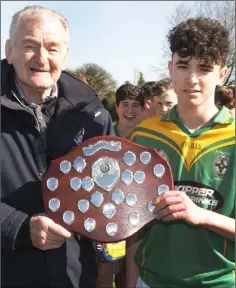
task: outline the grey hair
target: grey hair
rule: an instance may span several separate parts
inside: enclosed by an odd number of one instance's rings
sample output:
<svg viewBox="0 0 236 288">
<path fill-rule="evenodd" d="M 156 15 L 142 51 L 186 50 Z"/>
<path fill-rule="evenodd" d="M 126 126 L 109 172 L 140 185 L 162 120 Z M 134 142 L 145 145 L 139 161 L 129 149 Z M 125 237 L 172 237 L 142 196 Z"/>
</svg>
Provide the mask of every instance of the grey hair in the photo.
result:
<svg viewBox="0 0 236 288">
<path fill-rule="evenodd" d="M 67 19 L 62 15 L 58 12 L 49 8 L 41 6 L 35 5 L 31 6 L 28 6 L 21 10 L 17 12 L 13 15 L 10 27 L 9 35 L 9 39 L 13 42 L 16 34 L 18 30 L 19 26 L 21 20 L 26 18 L 31 19 L 43 19 L 43 16 L 50 16 L 55 18 L 59 20 L 65 30 L 65 31 L 68 35 L 68 42 L 69 40 L 69 25 Z"/>
</svg>

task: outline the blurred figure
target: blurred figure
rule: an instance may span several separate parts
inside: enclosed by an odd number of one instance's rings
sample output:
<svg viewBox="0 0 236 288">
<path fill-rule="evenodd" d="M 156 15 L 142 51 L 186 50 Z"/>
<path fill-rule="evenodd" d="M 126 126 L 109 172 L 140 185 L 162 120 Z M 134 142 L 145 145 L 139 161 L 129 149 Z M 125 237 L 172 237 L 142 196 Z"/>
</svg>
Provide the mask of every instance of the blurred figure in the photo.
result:
<svg viewBox="0 0 236 288">
<path fill-rule="evenodd" d="M 140 121 L 142 121 L 153 116 L 166 114 L 176 103 L 177 105 L 177 97 L 172 87 L 172 83 L 170 78 L 166 78 L 156 82 L 154 81 L 148 82 L 143 85 L 141 95 L 144 99 L 144 106 L 140 119 Z"/>
<path fill-rule="evenodd" d="M 140 122 L 148 118 L 156 115 L 155 107 L 153 101 L 154 103 L 154 96 L 156 93 L 156 81 L 149 81 L 151 82 L 146 82 L 142 87 L 142 89 L 140 93 L 140 97 L 144 99 L 144 105 L 142 111 L 142 112 L 140 115 Z"/>
<path fill-rule="evenodd" d="M 154 96 L 153 104 L 155 108 L 156 115 L 160 115 L 162 116 L 168 112 L 173 106 L 177 104 L 177 96 L 172 86 L 172 82 L 170 78 L 166 78 L 161 80 L 156 83 L 156 92 Z"/>
<path fill-rule="evenodd" d="M 233 117 L 235 117 L 235 87 L 233 86 L 218 86 L 216 87 L 215 98 L 215 103 L 217 107 L 219 107 L 224 106 L 228 108 Z"/>
</svg>

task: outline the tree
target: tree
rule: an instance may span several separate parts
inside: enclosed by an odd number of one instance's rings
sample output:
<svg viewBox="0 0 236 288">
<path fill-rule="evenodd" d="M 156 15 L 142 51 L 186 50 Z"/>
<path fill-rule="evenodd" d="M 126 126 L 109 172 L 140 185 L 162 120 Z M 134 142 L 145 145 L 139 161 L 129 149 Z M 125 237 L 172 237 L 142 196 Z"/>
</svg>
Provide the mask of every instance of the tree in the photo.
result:
<svg viewBox="0 0 236 288">
<path fill-rule="evenodd" d="M 115 80 L 113 78 L 111 74 L 104 69 L 98 65 L 93 63 L 87 63 L 76 69 L 72 72 L 76 75 L 78 75 L 78 79 L 80 74 L 84 75 L 90 87 L 91 86 L 97 92 L 100 99 L 102 99 L 111 91 L 115 91 L 116 89 L 117 84 Z"/>
<path fill-rule="evenodd" d="M 139 72 L 139 78 L 137 82 L 137 86 L 141 87 L 145 82 L 145 80 L 142 72 Z"/>
<path fill-rule="evenodd" d="M 206 17 L 220 21 L 224 27 L 226 27 L 229 32 L 230 48 L 229 55 L 226 62 L 226 66 L 228 67 L 228 74 L 224 81 L 223 85 L 235 85 L 235 1 L 195 1 L 191 4 L 183 3 L 176 7 L 176 9 L 172 15 L 168 19 L 169 25 L 169 29 L 171 29 L 175 26 L 191 17 Z M 171 53 L 168 46 L 167 39 L 163 45 L 163 60 L 160 64 L 159 68 L 156 69 L 161 73 L 166 73 L 167 67 L 167 61 L 171 58 Z"/>
</svg>

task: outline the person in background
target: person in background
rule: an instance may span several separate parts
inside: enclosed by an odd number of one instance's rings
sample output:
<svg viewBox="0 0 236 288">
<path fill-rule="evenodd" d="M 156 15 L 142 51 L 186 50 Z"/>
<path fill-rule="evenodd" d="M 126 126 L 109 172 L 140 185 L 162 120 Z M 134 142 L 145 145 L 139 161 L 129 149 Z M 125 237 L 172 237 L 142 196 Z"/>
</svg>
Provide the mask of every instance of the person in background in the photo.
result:
<svg viewBox="0 0 236 288">
<path fill-rule="evenodd" d="M 142 96 L 140 94 L 141 89 L 137 86 L 130 84 L 122 84 L 116 91 L 115 95 L 116 99 L 116 103 L 115 105 L 118 116 L 118 122 L 114 126 L 115 135 L 124 138 L 128 138 L 138 123 L 140 117 L 141 111 L 144 105 L 144 101 Z"/>
<path fill-rule="evenodd" d="M 144 102 L 144 107 L 142 111 L 141 116 L 140 122 L 146 119 L 157 115 L 161 115 L 161 116 L 167 113 L 173 106 L 177 104 L 177 96 L 173 89 L 171 80 L 170 78 L 166 78 L 155 82 L 153 81 L 145 83 L 142 87 L 141 96 L 145 99 Z"/>
<path fill-rule="evenodd" d="M 120 288 L 124 287 L 124 278 L 125 272 L 124 259 L 126 251 L 126 241 L 122 241 L 114 244 L 110 243 L 106 244 L 102 243 L 97 243 L 96 247 L 99 252 L 100 259 L 98 267 L 98 288 L 112 287 L 115 282 L 116 288 Z M 140 96 L 140 88 L 134 85 L 130 84 L 124 84 L 118 88 L 115 94 L 116 100 L 116 110 L 119 118 L 118 122 L 114 125 L 114 129 L 116 136 L 123 138 L 128 138 L 138 123 L 140 113 L 142 108 L 144 104 L 144 100 Z"/>
<path fill-rule="evenodd" d="M 215 98 L 215 102 L 218 108 L 219 107 L 224 106 L 228 108 L 233 117 L 235 117 L 235 86 L 218 86 L 216 87 Z"/>
<path fill-rule="evenodd" d="M 217 83 L 225 78 L 227 69 L 225 65 L 229 49 L 229 33 L 218 21 L 207 18 L 194 18 L 181 23 L 175 27 L 169 32 L 168 37 L 172 58 L 168 64 L 173 87 L 178 97 L 178 103 L 165 116 L 149 118 L 138 125 L 134 130 L 130 138 L 134 143 L 164 151 L 168 157 L 172 171 L 174 183 L 174 191 L 167 191 L 157 196 L 152 202 L 156 221 L 152 222 L 142 232 L 138 233 L 127 239 L 126 269 L 126 287 L 146 288 L 177 287 L 235 287 L 235 179 L 235 120 L 224 106 L 219 109 L 215 104 L 215 90 Z"/>
<path fill-rule="evenodd" d="M 6 43 L 5 49 L 6 59 L 1 60 L 1 202 L 0 206 L 1 242 L 1 287 L 48 288 L 96 288 L 97 266 L 93 243 L 89 240 L 72 233 L 46 216 L 41 189 L 42 176 L 47 170 L 52 161 L 66 154 L 77 145 L 92 137 L 104 135 L 115 135 L 109 113 L 103 107 L 95 92 L 87 85 L 69 73 L 63 71 L 68 54 L 70 33 L 67 19 L 56 11 L 40 6 L 29 6 L 13 15 L 10 27 L 9 39 Z"/>
</svg>

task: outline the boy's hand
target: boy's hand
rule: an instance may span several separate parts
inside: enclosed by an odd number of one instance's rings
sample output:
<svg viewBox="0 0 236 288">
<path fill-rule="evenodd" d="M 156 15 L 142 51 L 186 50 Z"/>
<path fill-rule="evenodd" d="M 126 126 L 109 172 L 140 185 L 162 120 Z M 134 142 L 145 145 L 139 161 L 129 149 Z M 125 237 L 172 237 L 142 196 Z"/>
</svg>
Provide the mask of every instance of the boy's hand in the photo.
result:
<svg viewBox="0 0 236 288">
<path fill-rule="evenodd" d="M 155 217 L 159 220 L 161 219 L 164 221 L 169 221 L 182 219 L 192 225 L 199 225 L 204 221 L 205 217 L 205 212 L 206 210 L 202 208 L 197 206 L 184 192 L 178 191 L 168 191 L 157 197 L 153 201 L 153 205 L 155 205 L 154 213 L 158 216 Z"/>
</svg>

